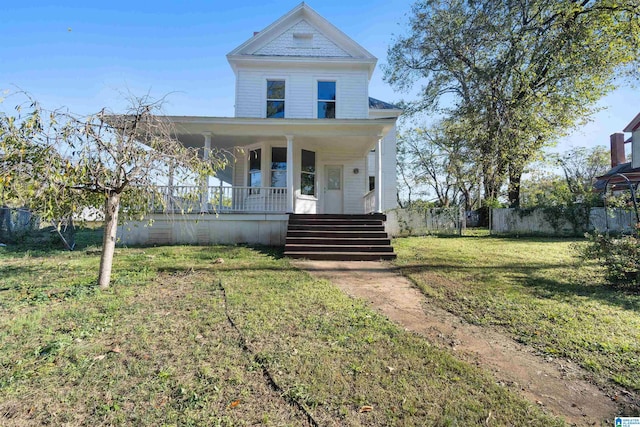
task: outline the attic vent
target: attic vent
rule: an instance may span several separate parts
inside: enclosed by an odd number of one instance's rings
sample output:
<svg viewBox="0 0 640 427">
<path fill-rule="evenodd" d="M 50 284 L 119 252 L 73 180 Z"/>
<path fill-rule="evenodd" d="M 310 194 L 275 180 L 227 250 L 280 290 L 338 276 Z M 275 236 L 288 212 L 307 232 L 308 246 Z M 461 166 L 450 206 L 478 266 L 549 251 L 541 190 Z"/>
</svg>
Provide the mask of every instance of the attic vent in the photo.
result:
<svg viewBox="0 0 640 427">
<path fill-rule="evenodd" d="M 313 34 L 311 33 L 294 33 L 293 35 L 294 47 L 301 48 L 312 48 L 313 46 Z"/>
</svg>

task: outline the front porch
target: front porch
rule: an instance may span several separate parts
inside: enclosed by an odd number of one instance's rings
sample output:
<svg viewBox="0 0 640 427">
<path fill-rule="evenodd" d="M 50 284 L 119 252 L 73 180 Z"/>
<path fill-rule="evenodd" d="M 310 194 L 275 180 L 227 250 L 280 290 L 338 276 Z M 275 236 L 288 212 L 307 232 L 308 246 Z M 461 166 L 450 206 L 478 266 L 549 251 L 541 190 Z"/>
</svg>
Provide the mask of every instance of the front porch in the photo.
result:
<svg viewBox="0 0 640 427">
<path fill-rule="evenodd" d="M 170 176 L 166 186 L 160 189 L 162 199 L 153 209 L 172 212 L 238 213 L 361 214 L 384 211 L 395 206 L 395 167 L 394 118 L 317 120 L 313 119 L 258 119 L 236 118 L 168 117 L 176 128 L 176 136 L 184 146 L 201 150 L 203 158 L 223 155 L 227 160 L 227 167 L 217 171 L 215 177 L 208 177 L 190 188 L 174 186 L 174 179 Z M 383 163 L 383 141 L 387 156 Z"/>
<path fill-rule="evenodd" d="M 295 212 L 303 214 L 316 213 L 316 199 L 295 193 L 292 203 L 292 209 L 288 205 L 288 197 L 289 189 L 281 187 L 265 187 L 231 186 L 222 184 L 217 186 L 157 186 L 153 196 L 149 201 L 148 211 L 153 214 L 259 214 L 282 214 Z M 375 191 L 371 190 L 360 197 L 362 212 L 366 214 L 376 212 L 378 205 Z"/>
</svg>

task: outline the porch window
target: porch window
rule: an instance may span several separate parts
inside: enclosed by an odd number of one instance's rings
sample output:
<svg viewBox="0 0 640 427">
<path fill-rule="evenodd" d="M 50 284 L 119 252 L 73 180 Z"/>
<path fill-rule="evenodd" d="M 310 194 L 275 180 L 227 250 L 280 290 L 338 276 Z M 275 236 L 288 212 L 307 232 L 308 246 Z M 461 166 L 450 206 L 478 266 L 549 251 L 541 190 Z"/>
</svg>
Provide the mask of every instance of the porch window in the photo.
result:
<svg viewBox="0 0 640 427">
<path fill-rule="evenodd" d="M 266 118 L 285 118 L 285 80 L 267 80 L 266 113 Z"/>
<path fill-rule="evenodd" d="M 261 164 L 261 149 L 249 150 L 249 187 L 262 187 Z"/>
<path fill-rule="evenodd" d="M 317 118 L 335 118 L 336 114 L 336 81 L 319 81 L 317 91 L 318 95 L 317 110 Z"/>
<path fill-rule="evenodd" d="M 316 171 L 315 156 L 315 152 L 312 151 L 302 150 L 301 175 L 301 194 L 315 196 L 315 175 Z"/>
<path fill-rule="evenodd" d="M 271 187 L 281 187 L 283 188 L 287 186 L 287 147 L 272 147 L 271 158 Z"/>
</svg>

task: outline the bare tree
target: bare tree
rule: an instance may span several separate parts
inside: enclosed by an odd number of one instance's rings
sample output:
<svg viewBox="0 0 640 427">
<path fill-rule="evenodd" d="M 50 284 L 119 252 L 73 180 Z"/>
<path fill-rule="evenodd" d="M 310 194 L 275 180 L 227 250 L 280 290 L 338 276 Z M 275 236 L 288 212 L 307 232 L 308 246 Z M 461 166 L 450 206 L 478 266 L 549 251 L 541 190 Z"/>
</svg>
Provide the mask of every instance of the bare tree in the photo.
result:
<svg viewBox="0 0 640 427">
<path fill-rule="evenodd" d="M 30 198 L 31 208 L 42 214 L 45 219 L 59 218 L 66 214 L 77 212 L 86 207 L 102 207 L 104 214 L 104 234 L 98 284 L 102 288 L 107 288 L 110 282 L 119 214 L 124 206 L 126 216 L 143 217 L 148 207 L 148 200 L 154 196 L 157 177 L 167 174 L 169 164 L 179 167 L 188 175 L 195 179 L 207 175 L 214 175 L 216 170 L 224 168 L 228 157 L 211 152 L 205 162 L 196 149 L 186 148 L 177 140 L 172 125 L 160 112 L 162 102 L 143 97 L 131 99 L 130 108 L 123 114 L 116 114 L 106 109 L 87 116 L 79 116 L 65 111 L 55 111 L 45 115 L 39 105 L 33 102 L 29 103 L 29 113 L 23 117 L 2 116 L 2 166 L 3 183 L 14 183 L 11 190 L 14 197 Z"/>
</svg>

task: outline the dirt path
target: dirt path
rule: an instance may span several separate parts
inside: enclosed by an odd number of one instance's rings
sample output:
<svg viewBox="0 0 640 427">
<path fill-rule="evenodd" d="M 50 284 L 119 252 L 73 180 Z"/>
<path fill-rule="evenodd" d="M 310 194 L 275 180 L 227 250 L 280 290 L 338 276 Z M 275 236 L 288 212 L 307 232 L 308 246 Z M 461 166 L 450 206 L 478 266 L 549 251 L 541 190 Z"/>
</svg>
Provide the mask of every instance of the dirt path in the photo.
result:
<svg viewBox="0 0 640 427">
<path fill-rule="evenodd" d="M 562 417 L 568 422 L 577 426 L 612 425 L 618 408 L 615 402 L 593 384 L 585 381 L 583 370 L 574 364 L 533 354 L 531 350 L 494 330 L 473 325 L 446 311 L 429 304 L 424 295 L 411 284 L 409 280 L 399 274 L 391 264 L 379 262 L 295 261 L 296 266 L 318 277 L 329 280 L 350 295 L 366 300 L 390 319 L 410 330 L 426 336 L 431 341 L 449 347 L 462 358 L 491 371 L 499 383 L 519 393 L 527 399 L 542 407 L 549 412 Z"/>
</svg>

